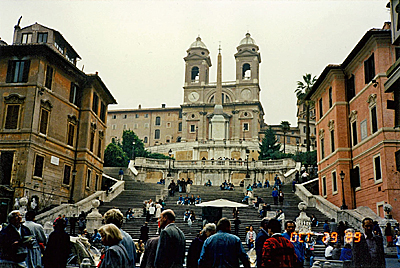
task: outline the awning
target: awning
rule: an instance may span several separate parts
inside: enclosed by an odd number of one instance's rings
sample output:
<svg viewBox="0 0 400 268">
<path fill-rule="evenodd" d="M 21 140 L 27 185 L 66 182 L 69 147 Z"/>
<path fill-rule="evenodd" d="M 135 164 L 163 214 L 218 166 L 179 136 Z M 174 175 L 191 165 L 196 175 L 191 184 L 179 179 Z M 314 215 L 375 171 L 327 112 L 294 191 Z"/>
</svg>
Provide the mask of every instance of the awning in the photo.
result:
<svg viewBox="0 0 400 268">
<path fill-rule="evenodd" d="M 248 207 L 248 205 L 243 204 L 231 201 L 224 199 L 219 199 L 217 200 L 210 201 L 206 202 L 203 202 L 199 204 L 196 204 L 196 206 L 203 207 Z"/>
<path fill-rule="evenodd" d="M 117 182 L 118 181 L 120 180 L 114 178 L 110 176 L 105 174 L 104 172 L 102 175 L 102 176 L 106 178 Z"/>
</svg>

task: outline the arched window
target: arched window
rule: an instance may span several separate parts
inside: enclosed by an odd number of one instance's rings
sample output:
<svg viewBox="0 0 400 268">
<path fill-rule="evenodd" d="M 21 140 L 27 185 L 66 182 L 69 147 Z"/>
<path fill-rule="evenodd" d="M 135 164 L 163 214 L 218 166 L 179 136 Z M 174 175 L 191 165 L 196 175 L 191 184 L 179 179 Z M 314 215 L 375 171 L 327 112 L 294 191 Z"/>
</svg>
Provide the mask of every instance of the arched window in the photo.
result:
<svg viewBox="0 0 400 268">
<path fill-rule="evenodd" d="M 157 126 L 161 125 L 161 119 L 158 115 L 156 118 L 155 125 Z"/>
<path fill-rule="evenodd" d="M 246 63 L 245 63 L 242 68 L 242 78 L 246 80 L 250 79 L 251 77 L 251 69 L 250 64 Z"/>
<path fill-rule="evenodd" d="M 160 139 L 160 131 L 161 130 L 157 129 L 155 131 L 155 139 Z"/>
<path fill-rule="evenodd" d="M 179 135 L 176 140 L 177 142 L 181 142 L 181 137 Z"/>
<path fill-rule="evenodd" d="M 223 105 L 225 103 L 230 103 L 231 101 L 229 95 L 228 95 L 224 93 L 222 93 L 222 101 Z M 212 95 L 209 101 L 209 103 L 215 103 L 215 95 L 216 94 Z"/>
<path fill-rule="evenodd" d="M 144 138 L 143 142 L 146 143 L 148 142 L 148 137 L 144 137 Z"/>
<path fill-rule="evenodd" d="M 194 82 L 198 82 L 199 80 L 199 68 L 196 66 L 192 68 L 191 73 L 191 81 Z"/>
</svg>

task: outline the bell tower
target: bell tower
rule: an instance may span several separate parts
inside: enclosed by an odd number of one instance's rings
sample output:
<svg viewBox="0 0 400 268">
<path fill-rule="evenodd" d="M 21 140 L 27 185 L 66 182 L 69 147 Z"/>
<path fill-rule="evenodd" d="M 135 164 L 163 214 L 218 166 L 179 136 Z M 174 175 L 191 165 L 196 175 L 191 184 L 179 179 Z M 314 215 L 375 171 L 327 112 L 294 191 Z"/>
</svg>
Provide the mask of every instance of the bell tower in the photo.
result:
<svg viewBox="0 0 400 268">
<path fill-rule="evenodd" d="M 246 33 L 245 38 L 243 38 L 237 48 L 237 52 L 234 56 L 236 61 L 236 84 L 259 84 L 259 65 L 261 62 L 261 56 L 259 52 L 259 48 L 256 44 L 254 40 L 251 36 L 250 33 Z"/>
<path fill-rule="evenodd" d="M 209 55 L 209 51 L 204 43 L 202 42 L 200 37 L 197 37 L 195 42 L 192 43 L 187 51 L 187 56 L 184 58 L 185 62 L 185 82 L 184 87 L 195 86 L 206 86 L 209 82 L 209 69 L 211 66 L 211 60 Z"/>
</svg>

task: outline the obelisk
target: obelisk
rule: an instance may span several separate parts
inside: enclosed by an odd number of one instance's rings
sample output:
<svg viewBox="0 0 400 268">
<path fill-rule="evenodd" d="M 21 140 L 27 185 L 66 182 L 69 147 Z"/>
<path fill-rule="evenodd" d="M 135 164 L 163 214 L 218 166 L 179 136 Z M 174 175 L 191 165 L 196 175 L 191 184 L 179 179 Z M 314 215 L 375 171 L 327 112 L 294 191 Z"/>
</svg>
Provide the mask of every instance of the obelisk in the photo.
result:
<svg viewBox="0 0 400 268">
<path fill-rule="evenodd" d="M 211 129 L 212 139 L 215 141 L 221 141 L 225 139 L 226 137 L 226 132 L 225 119 L 223 115 L 222 96 L 222 63 L 221 48 L 219 48 L 218 60 L 217 69 L 217 80 L 216 91 L 214 97 L 215 103 L 213 116 L 211 120 L 211 125 L 212 131 Z"/>
</svg>

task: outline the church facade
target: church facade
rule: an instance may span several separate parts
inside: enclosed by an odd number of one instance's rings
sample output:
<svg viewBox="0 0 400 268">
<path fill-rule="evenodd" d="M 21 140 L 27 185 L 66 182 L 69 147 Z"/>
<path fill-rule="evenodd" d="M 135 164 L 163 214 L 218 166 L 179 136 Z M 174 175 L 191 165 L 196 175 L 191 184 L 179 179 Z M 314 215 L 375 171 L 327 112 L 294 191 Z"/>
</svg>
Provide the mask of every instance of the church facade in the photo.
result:
<svg viewBox="0 0 400 268">
<path fill-rule="evenodd" d="M 261 130 L 264 125 L 264 112 L 260 99 L 259 70 L 261 59 L 259 48 L 248 32 L 237 47 L 237 51 L 234 55 L 236 64 L 236 81 L 222 81 L 222 57 L 220 52 L 219 56 L 217 82 L 210 82 L 209 72 L 212 65 L 209 49 L 199 37 L 191 44 L 184 59 L 185 63 L 185 76 L 183 102 L 180 107 L 166 108 L 164 104 L 163 108 L 147 109 L 136 109 L 112 110 L 108 112 L 108 118 L 107 141 L 120 140 L 124 129 L 131 129 L 144 141 L 149 150 L 155 152 L 166 153 L 171 149 L 176 159 L 181 160 L 209 159 L 222 157 L 240 159 L 246 158 L 246 149 L 251 158 L 257 159 L 257 153 Z M 139 114 L 152 114 L 152 118 L 144 122 Z"/>
</svg>

